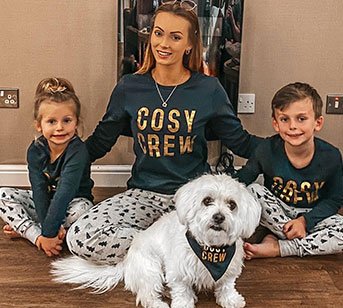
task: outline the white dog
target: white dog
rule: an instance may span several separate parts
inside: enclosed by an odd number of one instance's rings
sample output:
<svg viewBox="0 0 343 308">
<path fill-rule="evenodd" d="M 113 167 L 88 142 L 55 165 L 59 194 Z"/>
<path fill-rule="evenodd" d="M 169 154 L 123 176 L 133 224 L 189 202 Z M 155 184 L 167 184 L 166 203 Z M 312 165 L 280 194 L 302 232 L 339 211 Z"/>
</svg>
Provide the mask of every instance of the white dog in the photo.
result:
<svg viewBox="0 0 343 308">
<path fill-rule="evenodd" d="M 146 230 L 136 235 L 125 259 L 115 266 L 96 265 L 76 257 L 53 262 L 53 273 L 56 277 L 55 281 L 71 283 L 82 283 L 82 287 L 90 287 L 95 288 L 97 292 L 104 292 L 116 286 L 119 281 L 124 279 L 126 288 L 137 295 L 137 306 L 140 302 L 144 307 L 159 308 L 170 307 L 161 300 L 166 285 L 170 290 L 171 302 L 171 308 L 183 308 L 194 307 L 197 300 L 193 287 L 198 291 L 205 289 L 214 290 L 217 304 L 223 307 L 245 307 L 245 301 L 235 288 L 235 280 L 241 274 L 244 256 L 243 239 L 251 236 L 258 224 L 261 212 L 259 205 L 248 191 L 244 185 L 226 175 L 203 175 L 180 188 L 175 195 L 175 201 L 176 211 L 166 214 Z"/>
</svg>

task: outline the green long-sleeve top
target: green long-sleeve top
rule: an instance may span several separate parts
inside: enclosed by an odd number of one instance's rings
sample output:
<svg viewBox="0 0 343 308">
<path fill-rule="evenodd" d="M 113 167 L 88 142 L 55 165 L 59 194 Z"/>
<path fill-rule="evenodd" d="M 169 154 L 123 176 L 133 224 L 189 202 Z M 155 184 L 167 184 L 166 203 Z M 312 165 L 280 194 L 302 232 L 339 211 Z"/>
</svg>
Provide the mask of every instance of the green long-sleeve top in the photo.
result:
<svg viewBox="0 0 343 308">
<path fill-rule="evenodd" d="M 301 208 L 312 208 L 309 212 L 303 215 L 306 221 L 307 231 L 311 230 L 320 221 L 338 212 L 339 208 L 343 205 L 343 186 L 342 157 L 340 151 L 332 145 L 318 138 L 314 138 L 315 148 L 314 155 L 310 163 L 304 168 L 295 168 L 289 160 L 285 152 L 284 146 L 284 142 L 279 135 L 273 135 L 260 145 L 244 167 L 238 171 L 236 176 L 247 185 L 253 182 L 259 174 L 263 174 L 264 178 L 264 185 L 276 196 L 290 206 Z"/>
<path fill-rule="evenodd" d="M 63 153 L 54 162 L 50 162 L 50 150 L 46 139 L 42 136 L 32 142 L 27 151 L 27 156 L 29 175 L 35 208 L 42 227 L 42 235 L 46 237 L 55 237 L 58 233 L 59 229 L 65 218 L 68 205 L 75 197 L 83 197 L 92 201 L 93 197 L 91 191 L 93 186 L 93 182 L 90 177 L 90 162 L 88 152 L 85 145 L 77 135 L 72 139 Z"/>
<path fill-rule="evenodd" d="M 236 154 L 247 158 L 256 147 L 260 140 L 243 129 L 240 121 L 235 115 L 231 104 L 224 89 L 216 78 L 193 72 L 189 80 L 177 87 L 169 99 L 167 107 L 163 107 L 153 79 L 150 73 L 142 75 L 126 75 L 119 81 L 112 94 L 105 114 L 93 133 L 86 141 L 87 146 L 92 162 L 106 154 L 115 143 L 118 137 L 125 129 L 129 122 L 134 142 L 134 151 L 136 158 L 132 170 L 132 175 L 128 182 L 128 188 L 139 188 L 166 194 L 172 194 L 183 184 L 189 180 L 210 170 L 207 160 L 208 152 L 205 132 L 206 128 L 211 132 L 213 137 L 221 141 Z M 164 100 L 169 96 L 174 87 L 158 85 Z"/>
</svg>

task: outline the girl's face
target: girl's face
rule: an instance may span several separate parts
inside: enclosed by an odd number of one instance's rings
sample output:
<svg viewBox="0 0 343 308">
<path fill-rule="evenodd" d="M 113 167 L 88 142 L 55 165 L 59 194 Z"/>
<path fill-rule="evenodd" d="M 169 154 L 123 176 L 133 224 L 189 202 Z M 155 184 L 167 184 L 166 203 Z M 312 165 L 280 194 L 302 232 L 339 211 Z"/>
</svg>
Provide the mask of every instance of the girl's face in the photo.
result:
<svg viewBox="0 0 343 308">
<path fill-rule="evenodd" d="M 38 117 L 41 120 L 35 122 L 36 128 L 38 132 L 39 132 L 47 139 L 50 149 L 54 149 L 58 148 L 64 150 L 67 146 L 70 141 L 74 136 L 77 132 L 77 128 L 78 120 L 75 113 L 75 103 L 71 100 L 64 102 L 57 103 L 52 101 L 47 100 L 42 102 L 39 108 Z"/>
<path fill-rule="evenodd" d="M 156 67 L 163 65 L 172 66 L 170 65 L 182 66 L 183 58 L 186 51 L 192 48 L 189 38 L 189 30 L 190 26 L 187 20 L 179 16 L 177 16 L 171 13 L 161 12 L 156 16 L 154 26 L 151 37 L 151 46 L 152 52 L 156 61 Z"/>
</svg>

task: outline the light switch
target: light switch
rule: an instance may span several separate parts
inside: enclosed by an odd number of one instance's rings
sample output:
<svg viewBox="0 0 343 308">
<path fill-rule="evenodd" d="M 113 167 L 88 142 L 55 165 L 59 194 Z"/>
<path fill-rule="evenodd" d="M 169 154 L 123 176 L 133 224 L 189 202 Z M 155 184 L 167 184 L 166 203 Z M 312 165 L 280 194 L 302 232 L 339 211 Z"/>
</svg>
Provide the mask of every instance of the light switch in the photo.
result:
<svg viewBox="0 0 343 308">
<path fill-rule="evenodd" d="M 328 94 L 327 96 L 326 109 L 326 113 L 329 114 L 343 114 L 343 94 Z"/>
</svg>

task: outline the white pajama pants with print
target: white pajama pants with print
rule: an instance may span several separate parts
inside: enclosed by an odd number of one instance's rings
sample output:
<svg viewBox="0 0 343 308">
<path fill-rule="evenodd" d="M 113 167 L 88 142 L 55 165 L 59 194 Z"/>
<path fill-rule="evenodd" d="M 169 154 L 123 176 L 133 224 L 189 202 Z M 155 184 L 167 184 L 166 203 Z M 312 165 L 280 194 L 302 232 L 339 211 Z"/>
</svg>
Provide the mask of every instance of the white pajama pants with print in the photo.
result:
<svg viewBox="0 0 343 308">
<path fill-rule="evenodd" d="M 100 264 L 110 264 L 114 265 L 121 261 L 125 256 L 131 244 L 133 238 L 137 232 L 147 229 L 150 225 L 165 213 L 169 212 L 175 209 L 173 199 L 173 195 L 166 195 L 139 189 L 130 189 L 122 193 L 107 199 L 95 205 L 91 210 L 80 217 L 71 227 L 67 232 L 66 241 L 71 253 L 87 260 Z"/>
<path fill-rule="evenodd" d="M 249 189 L 262 206 L 261 225 L 267 228 L 275 235 L 279 238 L 280 253 L 282 257 L 289 256 L 298 256 L 334 254 L 343 252 L 343 216 L 338 214 L 329 217 L 321 221 L 317 224 L 314 227 L 304 238 L 298 239 L 288 240 L 283 232 L 283 228 L 284 224 L 293 219 L 297 218 L 300 214 L 310 210 L 311 209 L 298 208 L 290 207 L 274 195 L 265 187 L 258 184 L 250 184 Z"/>
<path fill-rule="evenodd" d="M 12 229 L 22 236 L 24 238 L 28 239 L 31 243 L 35 244 L 37 238 L 41 233 L 41 229 L 35 207 L 32 197 L 32 191 L 14 188 L 2 187 L 4 188 L 0 188 L 0 216 L 3 221 L 12 227 Z M 94 205 L 91 201 L 85 198 L 74 198 L 69 204 L 67 209 L 65 221 L 63 225 L 65 229 L 69 228 L 73 222 L 75 222 L 79 217 L 90 209 Z"/>
</svg>

